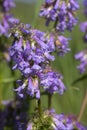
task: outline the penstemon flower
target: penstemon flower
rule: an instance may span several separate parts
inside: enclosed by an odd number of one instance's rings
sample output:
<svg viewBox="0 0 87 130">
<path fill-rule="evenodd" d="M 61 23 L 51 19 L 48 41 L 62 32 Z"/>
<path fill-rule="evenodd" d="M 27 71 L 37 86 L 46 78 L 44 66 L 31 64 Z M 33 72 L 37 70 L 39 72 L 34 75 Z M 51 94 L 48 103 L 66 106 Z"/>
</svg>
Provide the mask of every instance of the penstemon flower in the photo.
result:
<svg viewBox="0 0 87 130">
<path fill-rule="evenodd" d="M 48 25 L 52 20 L 54 23 L 54 27 L 56 30 L 53 29 L 50 33 L 43 32 L 37 29 L 32 28 L 30 24 L 26 24 L 20 23 L 20 21 L 9 14 L 10 9 L 15 6 L 14 1 L 12 0 L 0 0 L 1 14 L 2 14 L 0 20 L 0 36 L 4 36 L 8 37 L 8 32 L 10 32 L 9 38 L 11 35 L 13 39 L 13 43 L 9 50 L 10 55 L 14 63 L 12 70 L 13 68 L 13 70 L 17 69 L 21 73 L 22 79 L 17 81 L 18 86 L 14 85 L 14 89 L 13 90 L 18 94 L 16 95 L 15 93 L 15 99 L 11 101 L 7 102 L 4 102 L 5 107 L 4 111 L 0 111 L 1 120 L 0 123 L 0 128 L 4 130 L 4 126 L 8 129 L 9 125 L 13 130 L 75 130 L 73 129 L 80 130 L 86 130 L 77 120 L 73 115 L 70 115 L 66 116 L 63 114 L 56 114 L 54 109 L 50 110 L 51 106 L 51 99 L 53 94 L 57 93 L 61 95 L 65 92 L 66 88 L 62 80 L 63 80 L 63 76 L 58 72 L 56 72 L 52 69 L 51 64 L 55 59 L 54 53 L 56 52 L 59 56 L 64 56 L 68 51 L 69 53 L 70 49 L 68 46 L 70 38 L 67 38 L 60 33 L 61 32 L 65 32 L 63 31 L 67 30 L 71 31 L 75 25 L 76 25 L 78 20 L 75 15 L 75 14 L 79 7 L 78 2 L 75 0 L 45 0 L 45 2 L 42 7 L 39 15 L 46 18 L 46 25 Z M 79 54 L 75 55 L 76 59 L 81 61 L 81 65 L 77 67 L 83 72 L 85 71 L 87 57 L 86 55 L 86 51 L 84 51 Z M 41 97 L 42 93 L 47 95 L 48 97 L 48 110 L 43 109 L 41 106 Z M 32 115 L 28 115 L 29 109 L 29 100 L 31 99 L 36 99 L 36 104 L 35 111 Z M 84 31 L 82 32 L 86 32 L 85 27 L 81 27 Z"/>
<path fill-rule="evenodd" d="M 14 40 L 12 47 L 10 49 L 10 54 L 15 64 L 13 67 L 13 69 L 18 69 L 22 74 L 25 78 L 24 82 L 20 81 L 18 81 L 19 87 L 15 90 L 18 94 L 19 96 L 23 98 L 26 93 L 32 97 L 35 96 L 36 98 L 40 98 L 40 90 L 39 86 L 41 85 L 44 90 L 47 91 L 52 94 L 56 92 L 60 94 L 63 94 L 65 87 L 62 81 L 61 82 L 62 77 L 61 75 L 56 73 L 51 70 L 49 70 L 49 67 L 47 68 L 50 64 L 50 62 L 55 60 L 55 58 L 52 54 L 55 50 L 55 42 L 54 35 L 50 35 L 35 29 L 33 29 L 29 26 L 31 25 L 22 25 L 24 24 L 16 26 L 17 30 L 12 33 Z M 67 39 L 66 39 L 62 36 L 60 36 L 59 39 L 60 45 L 61 43 L 62 45 L 64 41 L 66 45 L 67 43 Z M 63 44 L 59 49 L 63 47 L 64 50 Z M 47 80 L 47 82 L 45 81 Z M 27 89 L 26 87 L 27 85 Z M 46 80 L 45 79 L 46 77 Z"/>
<path fill-rule="evenodd" d="M 79 7 L 78 2 L 74 0 L 69 0 L 66 2 L 63 0 L 50 0 L 52 1 L 48 0 L 45 0 L 45 2 L 42 6 L 39 14 L 41 17 L 45 17 L 46 19 L 46 25 L 49 25 L 50 22 L 53 21 L 55 22 L 55 26 L 54 26 L 57 31 L 60 32 L 58 31 L 62 32 L 67 29 L 68 30 L 70 30 L 71 31 L 73 27 L 74 26 L 76 25 L 78 20 L 75 16 L 75 13 L 76 11 Z"/>
</svg>

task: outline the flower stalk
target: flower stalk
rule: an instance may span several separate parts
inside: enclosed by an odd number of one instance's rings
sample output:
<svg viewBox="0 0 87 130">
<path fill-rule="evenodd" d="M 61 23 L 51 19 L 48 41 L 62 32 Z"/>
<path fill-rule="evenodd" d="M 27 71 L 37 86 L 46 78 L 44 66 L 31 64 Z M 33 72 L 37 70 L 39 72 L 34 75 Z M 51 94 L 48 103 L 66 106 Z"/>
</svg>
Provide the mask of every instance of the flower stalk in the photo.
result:
<svg viewBox="0 0 87 130">
<path fill-rule="evenodd" d="M 78 122 L 80 122 L 85 110 L 87 103 L 87 89 L 86 92 L 81 106 L 80 112 L 78 118 Z"/>
<path fill-rule="evenodd" d="M 48 109 L 50 110 L 51 109 L 52 101 L 52 94 L 48 94 Z"/>
</svg>

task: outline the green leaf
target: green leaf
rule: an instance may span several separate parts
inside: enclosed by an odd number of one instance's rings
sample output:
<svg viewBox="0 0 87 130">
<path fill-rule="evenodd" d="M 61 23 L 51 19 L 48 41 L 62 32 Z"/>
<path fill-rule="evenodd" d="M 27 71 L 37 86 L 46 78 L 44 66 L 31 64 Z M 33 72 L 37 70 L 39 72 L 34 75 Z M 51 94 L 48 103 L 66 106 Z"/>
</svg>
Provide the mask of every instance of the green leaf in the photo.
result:
<svg viewBox="0 0 87 130">
<path fill-rule="evenodd" d="M 73 81 L 72 85 L 74 85 L 78 83 L 78 82 L 82 82 L 83 81 L 84 83 L 84 80 L 87 80 L 87 74 L 84 74 L 84 75 L 78 78 L 74 81 Z"/>
</svg>

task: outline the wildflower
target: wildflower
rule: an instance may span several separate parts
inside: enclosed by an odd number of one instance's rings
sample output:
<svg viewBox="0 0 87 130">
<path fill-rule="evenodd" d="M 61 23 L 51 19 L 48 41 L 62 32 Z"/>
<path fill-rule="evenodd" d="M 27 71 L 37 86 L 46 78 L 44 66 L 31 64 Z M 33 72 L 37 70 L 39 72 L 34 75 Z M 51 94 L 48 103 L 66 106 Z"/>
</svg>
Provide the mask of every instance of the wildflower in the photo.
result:
<svg viewBox="0 0 87 130">
<path fill-rule="evenodd" d="M 55 72 L 50 71 L 44 74 L 41 74 L 40 81 L 41 79 L 40 83 L 42 87 L 43 85 L 44 90 L 51 94 L 56 93 L 63 94 L 65 90 L 65 87 L 61 79 L 63 78 L 61 75 Z"/>
<path fill-rule="evenodd" d="M 73 115 L 56 114 L 54 109 L 50 109 L 52 110 L 46 110 L 43 112 L 41 117 L 40 118 L 39 120 L 38 114 L 35 118 L 34 116 L 33 119 L 28 123 L 27 130 L 34 130 L 44 128 L 45 130 L 45 128 L 49 130 L 75 130 L 73 129 L 78 130 L 86 130 L 86 128 L 78 122 L 75 116 Z"/>
<path fill-rule="evenodd" d="M 67 29 L 68 30 L 70 30 L 71 31 L 73 27 L 77 24 L 78 20 L 75 16 L 74 13 L 79 7 L 78 2 L 74 0 L 67 1 L 69 2 L 67 4 L 65 1 L 55 0 L 50 0 L 52 1 L 46 0 L 45 3 L 46 4 L 43 4 L 39 14 L 41 17 L 45 17 L 46 19 L 46 25 L 48 26 L 51 21 L 54 21 L 55 23 L 55 29 L 58 31 L 62 32 Z"/>
<path fill-rule="evenodd" d="M 39 86 L 41 85 L 44 90 L 52 94 L 57 92 L 57 93 L 61 94 L 65 91 L 65 87 L 62 81 L 62 77 L 61 75 L 56 73 L 57 72 L 50 71 L 47 68 L 47 66 L 49 66 L 50 62 L 55 60 L 55 57 L 51 54 L 56 50 L 56 46 L 58 47 L 59 53 L 64 54 L 69 50 L 67 46 L 68 46 L 68 39 L 62 36 L 58 36 L 58 39 L 61 45 L 61 46 L 55 44 L 55 38 L 53 34 L 50 34 L 50 35 L 35 29 L 32 29 L 30 26 L 26 27 L 28 26 L 21 24 L 23 25 L 18 25 L 17 29 L 18 31 L 13 32 L 12 35 L 14 38 L 13 44 L 10 49 L 10 55 L 12 58 L 14 62 L 14 64 L 13 69 L 17 69 L 21 72 L 24 77 L 25 78 L 24 83 L 20 84 L 18 88 L 15 90 L 21 98 L 25 98 L 24 97 L 26 94 L 32 97 L 40 98 L 40 90 Z M 47 72 L 45 73 L 43 72 L 47 69 Z M 15 33 L 18 32 L 18 34 Z M 26 31 L 27 29 L 27 33 Z M 38 81 L 39 80 L 41 81 Z M 38 84 L 39 83 L 41 84 Z"/>
<path fill-rule="evenodd" d="M 49 110 L 48 112 L 48 116 L 50 116 L 51 117 L 53 122 L 52 121 L 51 127 L 52 125 L 53 130 L 72 130 L 76 128 L 76 130 L 86 130 L 86 128 L 81 125 L 75 118 L 75 116 L 71 115 L 67 116 L 63 114 L 57 114 L 56 115 L 55 110 Z"/>
</svg>

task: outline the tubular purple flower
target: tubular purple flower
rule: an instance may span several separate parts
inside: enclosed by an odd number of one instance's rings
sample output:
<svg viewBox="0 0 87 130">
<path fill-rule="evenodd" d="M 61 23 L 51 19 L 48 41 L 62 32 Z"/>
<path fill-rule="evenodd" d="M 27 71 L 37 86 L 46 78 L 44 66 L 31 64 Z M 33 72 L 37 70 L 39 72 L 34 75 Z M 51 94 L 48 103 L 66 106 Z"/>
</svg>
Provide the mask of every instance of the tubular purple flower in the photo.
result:
<svg viewBox="0 0 87 130">
<path fill-rule="evenodd" d="M 67 22 L 67 29 L 71 31 L 74 25 L 75 26 L 77 24 L 78 21 L 78 19 L 74 17 L 73 16 L 70 12 L 68 13 L 68 22 Z M 70 29 L 71 29 L 71 30 Z"/>
<path fill-rule="evenodd" d="M 24 98 L 24 90 L 26 86 L 26 84 L 19 80 L 17 82 L 20 86 L 16 89 L 13 90 L 16 92 L 17 92 L 18 96 L 22 98 Z"/>
<path fill-rule="evenodd" d="M 77 0 L 70 0 L 70 3 L 68 5 L 68 9 L 75 11 L 75 10 L 79 9 L 79 4 L 78 6 Z"/>
<path fill-rule="evenodd" d="M 36 96 L 35 96 L 38 100 L 40 97 L 40 92 L 38 84 L 38 79 L 33 79 L 29 78 L 28 85 L 27 93 L 32 97 L 34 97 L 34 93 Z"/>
</svg>

